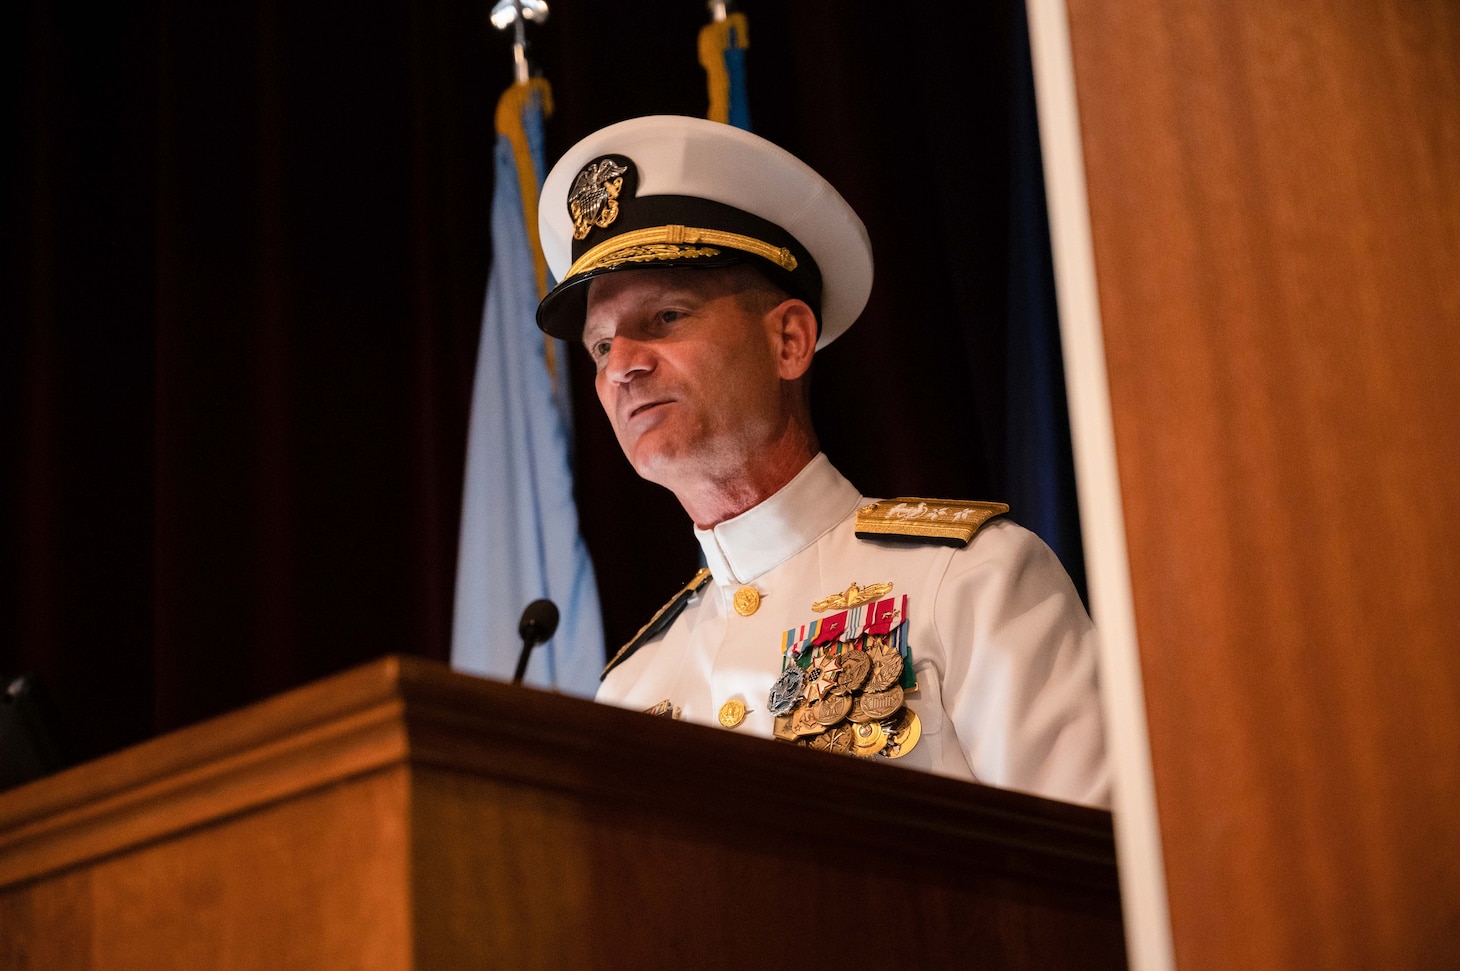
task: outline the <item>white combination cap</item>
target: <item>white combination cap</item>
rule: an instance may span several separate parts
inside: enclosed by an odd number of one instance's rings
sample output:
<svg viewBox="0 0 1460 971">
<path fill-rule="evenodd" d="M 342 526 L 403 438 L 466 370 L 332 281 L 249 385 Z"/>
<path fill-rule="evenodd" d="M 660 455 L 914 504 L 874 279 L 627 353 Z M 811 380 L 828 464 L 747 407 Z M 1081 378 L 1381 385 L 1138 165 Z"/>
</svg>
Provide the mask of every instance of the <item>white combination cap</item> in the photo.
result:
<svg viewBox="0 0 1460 971">
<path fill-rule="evenodd" d="M 587 282 L 599 275 L 647 268 L 706 267 L 753 262 L 790 293 L 806 301 L 816 311 L 821 327 L 817 347 L 824 347 L 851 326 L 866 305 L 872 282 L 872 253 L 864 224 L 839 193 L 808 165 L 766 139 L 724 123 L 694 117 L 661 115 L 632 119 L 606 127 L 581 140 L 558 161 L 546 179 L 539 207 L 540 240 L 556 285 L 538 307 L 537 322 L 546 333 L 569 340 L 580 338 L 586 313 Z"/>
</svg>

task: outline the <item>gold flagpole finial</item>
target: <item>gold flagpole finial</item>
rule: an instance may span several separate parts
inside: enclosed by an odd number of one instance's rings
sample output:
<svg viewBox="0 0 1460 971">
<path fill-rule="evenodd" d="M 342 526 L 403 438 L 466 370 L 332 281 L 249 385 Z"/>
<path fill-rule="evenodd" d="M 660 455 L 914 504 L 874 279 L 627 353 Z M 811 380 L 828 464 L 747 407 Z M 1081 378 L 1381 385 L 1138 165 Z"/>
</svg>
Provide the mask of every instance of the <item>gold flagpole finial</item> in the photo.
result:
<svg viewBox="0 0 1460 971">
<path fill-rule="evenodd" d="M 530 21 L 540 24 L 547 20 L 548 10 L 545 0 L 498 0 L 491 10 L 490 18 L 494 27 L 504 30 L 510 27 L 514 30 L 513 52 L 514 58 L 515 79 L 518 84 L 527 83 L 531 75 L 527 52 L 525 22 Z"/>
</svg>

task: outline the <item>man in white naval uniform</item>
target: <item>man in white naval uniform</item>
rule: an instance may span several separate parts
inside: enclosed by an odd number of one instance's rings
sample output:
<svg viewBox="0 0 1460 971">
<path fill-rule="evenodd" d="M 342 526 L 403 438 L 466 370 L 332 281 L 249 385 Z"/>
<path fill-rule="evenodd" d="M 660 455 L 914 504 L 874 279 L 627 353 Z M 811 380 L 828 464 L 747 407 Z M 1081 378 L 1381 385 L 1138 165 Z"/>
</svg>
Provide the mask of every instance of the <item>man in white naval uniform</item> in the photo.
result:
<svg viewBox="0 0 1460 971">
<path fill-rule="evenodd" d="M 582 341 L 597 366 L 597 391 L 626 455 L 640 475 L 673 491 L 692 520 L 707 566 L 610 663 L 597 697 L 600 701 L 917 768 L 1064 800 L 1107 807 L 1110 789 L 1098 692 L 1095 631 L 1063 567 L 1042 541 L 1007 518 L 1001 504 L 866 498 L 821 455 L 810 417 L 809 374 L 814 353 L 849 327 L 864 307 L 872 279 L 871 252 L 864 226 L 837 192 L 805 164 L 753 134 L 703 119 L 661 116 L 621 122 L 584 139 L 556 164 L 543 189 L 540 223 L 544 250 L 558 283 L 538 308 L 539 326 L 552 335 Z"/>
</svg>

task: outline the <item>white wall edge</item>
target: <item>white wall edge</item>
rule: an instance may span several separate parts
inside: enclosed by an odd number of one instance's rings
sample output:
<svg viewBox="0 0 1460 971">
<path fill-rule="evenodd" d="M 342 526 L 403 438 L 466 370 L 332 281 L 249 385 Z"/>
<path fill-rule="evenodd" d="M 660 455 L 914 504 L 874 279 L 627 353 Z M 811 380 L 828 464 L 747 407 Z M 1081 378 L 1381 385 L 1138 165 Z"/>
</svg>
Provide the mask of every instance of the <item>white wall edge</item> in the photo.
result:
<svg viewBox="0 0 1460 971">
<path fill-rule="evenodd" d="M 1114 822 L 1129 967 L 1135 971 L 1174 971 L 1175 965 L 1138 647 L 1099 303 L 1066 0 L 1026 0 L 1051 236 L 1061 338 L 1091 612 L 1100 636 L 1101 687 L 1114 780 Z"/>
</svg>

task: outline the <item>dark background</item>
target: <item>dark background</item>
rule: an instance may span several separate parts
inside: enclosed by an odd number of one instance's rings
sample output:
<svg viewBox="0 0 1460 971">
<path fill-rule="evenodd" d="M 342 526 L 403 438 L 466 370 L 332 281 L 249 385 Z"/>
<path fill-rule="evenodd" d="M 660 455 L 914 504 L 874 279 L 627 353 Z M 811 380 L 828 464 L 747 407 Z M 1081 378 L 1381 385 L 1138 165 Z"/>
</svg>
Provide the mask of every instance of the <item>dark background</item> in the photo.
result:
<svg viewBox="0 0 1460 971">
<path fill-rule="evenodd" d="M 31 672 L 46 689 L 74 759 L 98 755 L 390 652 L 448 660 L 464 441 L 487 266 L 495 99 L 512 80 L 511 37 L 489 26 L 489 3 L 151 2 L 107 5 L 21 0 L 0 40 L 4 258 L 0 330 L 0 676 Z M 825 451 L 866 494 L 1001 499 L 1055 548 L 1083 591 L 1023 3 L 980 4 L 970 28 L 870 1 L 745 2 L 752 128 L 807 160 L 841 190 L 870 227 L 878 272 L 861 322 L 817 359 L 815 406 Z M 546 126 L 550 158 L 601 125 L 644 113 L 704 114 L 708 100 L 695 39 L 709 12 L 700 0 L 619 3 L 556 0 L 547 24 L 529 27 L 532 63 L 552 83 L 557 110 Z M 585 358 L 574 351 L 577 485 L 583 530 L 597 569 L 608 643 L 616 648 L 694 571 L 696 554 L 687 519 L 667 492 L 634 479 L 597 407 Z"/>
</svg>

